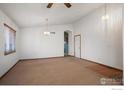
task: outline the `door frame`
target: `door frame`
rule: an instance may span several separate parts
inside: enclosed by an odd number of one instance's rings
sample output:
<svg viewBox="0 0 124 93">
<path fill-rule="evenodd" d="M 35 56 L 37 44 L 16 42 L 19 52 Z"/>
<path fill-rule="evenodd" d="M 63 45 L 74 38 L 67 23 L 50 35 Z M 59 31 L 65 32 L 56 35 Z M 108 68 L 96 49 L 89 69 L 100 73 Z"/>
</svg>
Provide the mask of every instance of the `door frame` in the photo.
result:
<svg viewBox="0 0 124 93">
<path fill-rule="evenodd" d="M 81 34 L 78 34 L 78 35 L 74 35 L 74 58 L 75 56 L 75 38 L 78 36 L 80 37 L 80 60 L 81 58 Z"/>
</svg>

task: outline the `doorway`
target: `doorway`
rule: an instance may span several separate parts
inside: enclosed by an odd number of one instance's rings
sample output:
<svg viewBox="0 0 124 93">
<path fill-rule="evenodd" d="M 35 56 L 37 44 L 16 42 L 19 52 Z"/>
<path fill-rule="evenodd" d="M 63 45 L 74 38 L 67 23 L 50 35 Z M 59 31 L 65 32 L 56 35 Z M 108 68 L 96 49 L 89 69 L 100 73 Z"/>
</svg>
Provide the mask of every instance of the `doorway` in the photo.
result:
<svg viewBox="0 0 124 93">
<path fill-rule="evenodd" d="M 74 38 L 74 56 L 78 58 L 81 58 L 81 35 L 75 35 Z"/>
<path fill-rule="evenodd" d="M 64 56 L 68 56 L 69 50 L 69 36 L 68 32 L 64 32 Z"/>
</svg>

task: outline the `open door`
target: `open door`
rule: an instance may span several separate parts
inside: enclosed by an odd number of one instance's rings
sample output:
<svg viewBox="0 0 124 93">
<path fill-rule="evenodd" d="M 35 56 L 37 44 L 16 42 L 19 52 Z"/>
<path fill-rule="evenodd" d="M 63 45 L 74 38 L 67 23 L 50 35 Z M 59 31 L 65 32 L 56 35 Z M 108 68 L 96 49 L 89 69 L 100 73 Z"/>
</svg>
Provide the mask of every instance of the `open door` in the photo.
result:
<svg viewBox="0 0 124 93">
<path fill-rule="evenodd" d="M 74 38 L 74 53 L 75 57 L 80 58 L 81 58 L 81 35 L 75 35 Z"/>
<path fill-rule="evenodd" d="M 69 44 L 68 46 L 69 42 L 68 44 L 69 39 L 68 41 L 69 37 L 68 39 L 69 35 L 68 32 L 64 32 L 64 56 L 68 56 L 68 51 L 70 50 L 68 48 Z"/>
</svg>

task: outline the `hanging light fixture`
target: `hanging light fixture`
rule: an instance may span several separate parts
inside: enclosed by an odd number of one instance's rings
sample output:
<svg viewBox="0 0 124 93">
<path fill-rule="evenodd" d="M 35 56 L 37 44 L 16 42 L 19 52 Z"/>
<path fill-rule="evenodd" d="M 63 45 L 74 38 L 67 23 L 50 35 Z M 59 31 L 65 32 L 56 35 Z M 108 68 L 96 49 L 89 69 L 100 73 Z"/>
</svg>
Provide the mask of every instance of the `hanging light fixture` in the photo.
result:
<svg viewBox="0 0 124 93">
<path fill-rule="evenodd" d="M 49 36 L 50 34 L 50 32 L 48 30 L 48 17 L 46 20 L 46 32 L 45 30 L 44 35 Z"/>
<path fill-rule="evenodd" d="M 108 20 L 109 19 L 109 15 L 107 13 L 107 4 L 104 5 L 105 13 L 102 17 L 102 20 Z"/>
</svg>

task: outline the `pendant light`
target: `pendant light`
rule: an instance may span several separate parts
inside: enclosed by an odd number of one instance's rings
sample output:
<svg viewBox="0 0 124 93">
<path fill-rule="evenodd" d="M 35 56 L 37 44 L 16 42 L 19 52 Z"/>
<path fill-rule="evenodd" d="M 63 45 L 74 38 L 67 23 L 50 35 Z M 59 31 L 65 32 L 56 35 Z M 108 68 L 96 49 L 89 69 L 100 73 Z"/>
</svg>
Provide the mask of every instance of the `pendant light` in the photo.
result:
<svg viewBox="0 0 124 93">
<path fill-rule="evenodd" d="M 46 32 L 45 30 L 44 35 L 49 36 L 50 34 L 50 32 L 48 30 L 48 17 L 46 20 Z"/>
<path fill-rule="evenodd" d="M 107 13 L 107 4 L 105 4 L 104 7 L 105 10 L 103 11 L 105 11 L 103 17 L 102 15 L 102 20 L 108 20 L 109 19 L 109 15 Z"/>
</svg>

